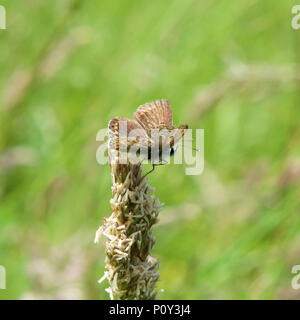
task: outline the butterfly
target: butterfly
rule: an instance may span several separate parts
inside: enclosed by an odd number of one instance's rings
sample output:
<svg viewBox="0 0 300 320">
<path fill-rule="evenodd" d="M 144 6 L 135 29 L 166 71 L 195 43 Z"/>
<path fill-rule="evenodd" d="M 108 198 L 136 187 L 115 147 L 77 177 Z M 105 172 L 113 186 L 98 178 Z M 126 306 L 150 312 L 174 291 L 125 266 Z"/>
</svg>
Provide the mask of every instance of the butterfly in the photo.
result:
<svg viewBox="0 0 300 320">
<path fill-rule="evenodd" d="M 153 171 L 156 165 L 160 165 L 166 163 L 164 159 L 165 156 L 172 156 L 175 152 L 175 145 L 183 136 L 188 126 L 186 125 L 181 125 L 177 127 L 173 125 L 173 119 L 171 106 L 167 100 L 163 99 L 141 105 L 140 105 L 134 114 L 135 120 L 124 118 L 115 118 L 110 121 L 108 127 L 109 137 L 108 144 L 109 150 L 131 152 L 133 145 L 140 155 L 141 154 L 146 155 L 146 158 L 152 162 L 152 170 L 147 173 L 146 175 Z M 121 128 L 125 128 L 125 134 L 120 134 Z"/>
</svg>

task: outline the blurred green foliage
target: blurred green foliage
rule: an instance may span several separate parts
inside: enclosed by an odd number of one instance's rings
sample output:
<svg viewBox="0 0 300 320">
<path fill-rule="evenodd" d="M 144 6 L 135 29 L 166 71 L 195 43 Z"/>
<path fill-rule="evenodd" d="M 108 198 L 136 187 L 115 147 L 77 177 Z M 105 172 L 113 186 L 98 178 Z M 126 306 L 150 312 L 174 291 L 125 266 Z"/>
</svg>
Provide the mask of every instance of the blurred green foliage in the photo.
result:
<svg viewBox="0 0 300 320">
<path fill-rule="evenodd" d="M 300 118 L 299 67 L 300 32 L 291 29 L 291 8 L 294 2 L 285 0 L 219 1 L 174 0 L 158 1 L 82 1 L 2 0 L 7 12 L 7 30 L 0 30 L 0 261 L 7 269 L 7 290 L 0 290 L 0 299 L 47 298 L 109 299 L 104 290 L 107 284 L 96 284 L 104 270 L 104 248 L 93 244 L 94 234 L 104 216 L 110 216 L 110 174 L 108 166 L 98 166 L 95 156 L 99 143 L 95 139 L 98 130 L 107 126 L 108 121 L 115 116 L 132 117 L 137 105 L 164 97 L 172 103 L 175 124 L 189 123 L 191 128 L 205 128 L 205 170 L 201 176 L 186 176 L 184 166 L 174 165 L 159 167 L 149 178 L 165 208 L 161 213 L 161 222 L 154 230 L 157 241 L 152 254 L 160 259 L 162 299 L 255 299 L 300 298 L 299 293 L 291 288 L 291 266 L 300 263 L 300 160 Z M 211 99 L 220 91 L 220 96 L 202 112 L 202 103 L 197 100 L 205 91 Z"/>
</svg>

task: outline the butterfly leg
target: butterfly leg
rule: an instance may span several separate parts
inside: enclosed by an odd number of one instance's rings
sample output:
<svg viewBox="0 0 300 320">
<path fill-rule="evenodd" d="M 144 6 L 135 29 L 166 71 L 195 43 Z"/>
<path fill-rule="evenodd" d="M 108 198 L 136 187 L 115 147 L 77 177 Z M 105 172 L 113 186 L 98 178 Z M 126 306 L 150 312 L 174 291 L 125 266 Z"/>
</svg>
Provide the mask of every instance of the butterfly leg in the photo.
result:
<svg viewBox="0 0 300 320">
<path fill-rule="evenodd" d="M 152 169 L 142 177 L 145 177 L 149 174 L 155 170 L 155 166 L 157 165 L 153 164 L 152 165 Z"/>
<path fill-rule="evenodd" d="M 162 159 L 162 161 L 163 163 L 156 164 L 152 164 L 152 168 L 149 172 L 144 175 L 145 178 L 148 174 L 149 174 L 155 170 L 155 166 L 159 166 L 164 165 L 168 163 L 168 161 Z"/>
</svg>

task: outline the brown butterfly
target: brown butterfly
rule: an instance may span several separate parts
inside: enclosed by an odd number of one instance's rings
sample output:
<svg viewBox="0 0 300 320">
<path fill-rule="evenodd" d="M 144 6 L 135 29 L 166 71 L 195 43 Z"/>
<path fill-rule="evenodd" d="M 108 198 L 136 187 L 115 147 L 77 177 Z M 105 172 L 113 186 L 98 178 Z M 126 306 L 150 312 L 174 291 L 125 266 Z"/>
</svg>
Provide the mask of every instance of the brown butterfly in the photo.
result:
<svg viewBox="0 0 300 320">
<path fill-rule="evenodd" d="M 183 136 L 188 126 L 186 125 L 181 125 L 177 127 L 173 125 L 172 110 L 168 101 L 163 99 L 141 105 L 138 108 L 134 115 L 136 121 L 125 118 L 115 118 L 110 121 L 108 126 L 109 132 L 109 149 L 118 151 L 122 150 L 128 152 L 134 146 L 139 149 L 139 153 L 145 154 L 147 159 L 162 162 L 164 161 L 165 151 L 166 149 L 169 156 L 173 156 L 175 151 L 174 146 Z M 120 135 L 120 131 L 122 124 L 125 124 L 127 132 L 123 135 Z M 152 163 L 153 169 L 146 174 L 148 174 L 155 169 L 155 165 L 164 164 L 162 163 L 157 164 Z M 153 156 L 153 150 L 158 150 L 157 154 Z"/>
</svg>

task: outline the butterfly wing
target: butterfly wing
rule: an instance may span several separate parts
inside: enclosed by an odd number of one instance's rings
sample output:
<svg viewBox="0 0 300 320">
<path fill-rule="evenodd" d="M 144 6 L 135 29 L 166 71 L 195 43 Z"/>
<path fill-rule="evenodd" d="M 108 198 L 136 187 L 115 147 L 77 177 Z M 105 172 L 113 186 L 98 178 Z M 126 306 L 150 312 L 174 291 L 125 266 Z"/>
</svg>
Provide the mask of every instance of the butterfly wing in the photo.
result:
<svg viewBox="0 0 300 320">
<path fill-rule="evenodd" d="M 173 127 L 172 110 L 168 100 L 163 99 L 141 105 L 137 110 L 134 115 L 136 119 L 143 127 L 147 131 L 148 135 L 153 139 L 155 145 L 159 145 L 161 149 L 164 145 L 172 147 L 183 137 L 185 130 L 188 126 L 181 126 L 177 129 L 174 125 Z M 150 131 L 156 129 L 158 130 L 155 133 Z M 161 135 L 162 130 L 164 130 L 164 134 Z"/>
<path fill-rule="evenodd" d="M 172 126 L 172 110 L 168 101 L 164 99 L 162 100 L 157 100 L 153 102 L 147 103 L 140 106 L 138 108 L 134 115 L 136 119 L 143 128 L 148 132 L 152 129 L 156 129 L 163 126 Z"/>
<path fill-rule="evenodd" d="M 125 118 L 115 118 L 110 121 L 108 126 L 109 138 L 108 145 L 111 150 L 124 151 L 128 151 L 134 144 L 136 148 L 147 149 L 151 142 L 146 132 L 142 126 L 136 121 Z"/>
</svg>

